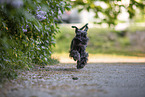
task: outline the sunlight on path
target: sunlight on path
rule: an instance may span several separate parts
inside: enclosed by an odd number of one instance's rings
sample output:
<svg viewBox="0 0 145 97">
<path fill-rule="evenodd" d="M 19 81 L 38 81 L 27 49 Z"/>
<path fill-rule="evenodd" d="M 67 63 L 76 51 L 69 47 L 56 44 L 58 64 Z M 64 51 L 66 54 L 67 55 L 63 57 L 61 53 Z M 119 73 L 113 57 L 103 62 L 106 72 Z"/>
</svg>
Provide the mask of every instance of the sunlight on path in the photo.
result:
<svg viewBox="0 0 145 97">
<path fill-rule="evenodd" d="M 99 54 L 89 54 L 89 58 L 88 63 L 114 63 L 121 62 L 119 63 L 124 62 L 140 62 L 145 63 L 145 57 L 141 57 L 129 56 L 113 55 Z M 65 53 L 61 53 L 63 54 L 53 54 L 52 57 L 57 59 L 61 62 L 59 63 L 76 63 L 73 59 L 69 57 L 69 54 Z"/>
</svg>

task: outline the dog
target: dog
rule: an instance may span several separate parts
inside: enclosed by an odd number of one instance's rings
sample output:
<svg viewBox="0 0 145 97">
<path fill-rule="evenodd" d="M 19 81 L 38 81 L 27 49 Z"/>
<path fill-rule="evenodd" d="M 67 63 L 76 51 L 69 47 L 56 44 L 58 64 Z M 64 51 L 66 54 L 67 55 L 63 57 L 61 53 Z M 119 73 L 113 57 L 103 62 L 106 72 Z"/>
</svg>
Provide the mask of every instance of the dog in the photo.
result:
<svg viewBox="0 0 145 97">
<path fill-rule="evenodd" d="M 75 30 L 76 35 L 73 39 L 71 43 L 70 50 L 70 55 L 68 55 L 74 59 L 74 61 L 77 61 L 77 69 L 81 69 L 85 67 L 84 66 L 87 64 L 88 58 L 88 52 L 87 54 L 86 49 L 88 42 L 89 38 L 87 36 L 88 26 L 88 22 L 87 24 L 83 26 L 83 27 L 79 29 L 75 26 L 73 26 L 71 27 L 76 29 Z"/>
</svg>

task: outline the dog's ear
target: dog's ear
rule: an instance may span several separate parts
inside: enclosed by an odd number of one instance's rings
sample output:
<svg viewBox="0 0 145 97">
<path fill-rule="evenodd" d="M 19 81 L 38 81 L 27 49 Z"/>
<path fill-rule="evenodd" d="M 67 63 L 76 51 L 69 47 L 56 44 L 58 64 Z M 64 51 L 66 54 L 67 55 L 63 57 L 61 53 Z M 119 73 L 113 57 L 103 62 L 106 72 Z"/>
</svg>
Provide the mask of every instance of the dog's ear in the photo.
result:
<svg viewBox="0 0 145 97">
<path fill-rule="evenodd" d="M 72 26 L 72 28 L 78 28 L 76 26 Z"/>
<path fill-rule="evenodd" d="M 78 28 L 76 26 L 72 26 L 72 28 L 76 28 L 75 31 L 76 34 L 78 32 Z"/>
<path fill-rule="evenodd" d="M 88 26 L 88 23 L 87 23 L 81 28 L 79 29 L 82 30 L 86 27 L 88 28 L 87 24 Z"/>
</svg>

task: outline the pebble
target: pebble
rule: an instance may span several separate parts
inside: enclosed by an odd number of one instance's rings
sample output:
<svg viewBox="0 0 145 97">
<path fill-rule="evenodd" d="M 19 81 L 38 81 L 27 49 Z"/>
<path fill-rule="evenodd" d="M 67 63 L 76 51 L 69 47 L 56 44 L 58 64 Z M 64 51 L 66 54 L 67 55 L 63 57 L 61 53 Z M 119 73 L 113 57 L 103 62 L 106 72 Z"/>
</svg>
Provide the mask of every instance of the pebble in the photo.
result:
<svg viewBox="0 0 145 97">
<path fill-rule="evenodd" d="M 78 77 L 72 77 L 73 80 L 78 80 Z"/>
</svg>

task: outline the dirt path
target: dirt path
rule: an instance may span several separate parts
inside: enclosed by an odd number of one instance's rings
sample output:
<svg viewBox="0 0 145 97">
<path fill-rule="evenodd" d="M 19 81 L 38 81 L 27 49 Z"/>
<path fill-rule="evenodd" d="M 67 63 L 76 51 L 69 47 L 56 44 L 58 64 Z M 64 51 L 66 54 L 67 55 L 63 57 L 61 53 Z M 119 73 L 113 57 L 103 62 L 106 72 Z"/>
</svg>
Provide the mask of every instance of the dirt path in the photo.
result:
<svg viewBox="0 0 145 97">
<path fill-rule="evenodd" d="M 76 69 L 75 64 L 60 64 L 52 66 L 48 66 L 44 68 L 39 68 L 39 67 L 33 70 L 21 73 L 18 78 L 4 85 L 0 85 L 0 97 L 145 97 L 145 63 L 135 64 L 137 63 L 130 63 L 126 64 L 120 63 L 107 63 L 109 64 L 103 63 L 94 63 L 92 64 L 88 64 L 84 69 L 78 70 Z"/>
</svg>

